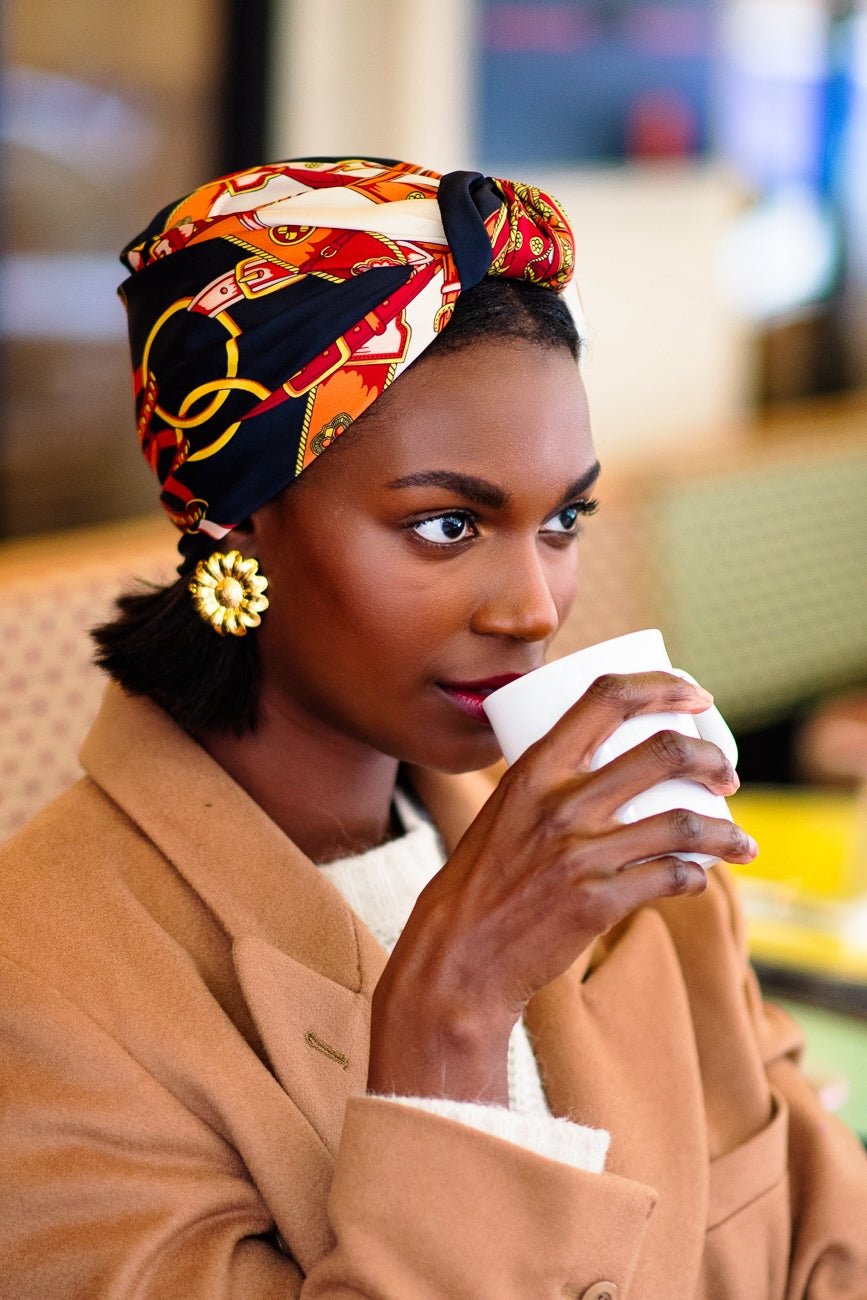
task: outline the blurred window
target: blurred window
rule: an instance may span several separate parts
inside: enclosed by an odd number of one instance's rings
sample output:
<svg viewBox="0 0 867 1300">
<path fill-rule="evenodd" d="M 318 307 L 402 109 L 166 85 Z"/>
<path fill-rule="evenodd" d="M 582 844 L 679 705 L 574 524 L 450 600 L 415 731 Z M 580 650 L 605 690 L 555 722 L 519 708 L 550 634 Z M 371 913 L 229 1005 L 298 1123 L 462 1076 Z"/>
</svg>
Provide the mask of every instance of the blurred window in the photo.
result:
<svg viewBox="0 0 867 1300">
<path fill-rule="evenodd" d="M 214 174 L 220 154 L 215 112 L 224 65 L 222 8 L 207 0 L 148 0 L 148 4 L 11 0 L 7 7 L 2 113 L 4 238 L 0 276 L 0 332 L 4 380 L 3 425 L 0 434 L 0 531 L 9 536 L 141 514 L 156 507 L 154 484 L 136 446 L 124 313 L 115 292 L 124 275 L 117 253 L 159 209 Z"/>
<path fill-rule="evenodd" d="M 567 4 L 544 0 L 483 0 L 481 32 L 481 151 L 484 159 L 562 163 L 684 156 L 705 153 L 709 143 L 710 73 L 713 31 L 712 0 L 571 0 Z"/>
</svg>

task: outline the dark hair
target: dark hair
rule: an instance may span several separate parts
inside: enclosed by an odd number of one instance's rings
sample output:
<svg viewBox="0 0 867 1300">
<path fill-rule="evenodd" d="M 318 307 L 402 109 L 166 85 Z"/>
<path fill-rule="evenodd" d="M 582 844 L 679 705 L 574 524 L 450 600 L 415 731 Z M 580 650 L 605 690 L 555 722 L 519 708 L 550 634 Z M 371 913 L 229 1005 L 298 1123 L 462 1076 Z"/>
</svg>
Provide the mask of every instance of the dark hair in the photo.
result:
<svg viewBox="0 0 867 1300">
<path fill-rule="evenodd" d="M 92 629 L 96 662 L 129 692 L 150 697 L 193 736 L 216 730 L 230 730 L 240 734 L 256 727 L 260 668 L 256 631 L 241 637 L 219 635 L 196 613 L 188 590 L 189 576 L 183 576 L 167 586 L 143 586 L 119 596 L 115 618 Z M 489 277 L 460 296 L 448 325 L 415 363 L 416 367 L 435 355 L 454 352 L 486 338 L 511 339 L 545 347 L 564 348 L 577 360 L 581 344 L 568 307 L 555 292 L 526 281 Z"/>
<path fill-rule="evenodd" d="M 486 338 L 509 338 L 545 347 L 566 348 L 574 359 L 578 359 L 581 343 L 571 314 L 562 296 L 545 287 L 526 281 L 493 276 L 486 278 L 458 298 L 453 315 L 447 326 L 419 358 L 416 365 L 433 356 L 451 352 Z"/>
</svg>

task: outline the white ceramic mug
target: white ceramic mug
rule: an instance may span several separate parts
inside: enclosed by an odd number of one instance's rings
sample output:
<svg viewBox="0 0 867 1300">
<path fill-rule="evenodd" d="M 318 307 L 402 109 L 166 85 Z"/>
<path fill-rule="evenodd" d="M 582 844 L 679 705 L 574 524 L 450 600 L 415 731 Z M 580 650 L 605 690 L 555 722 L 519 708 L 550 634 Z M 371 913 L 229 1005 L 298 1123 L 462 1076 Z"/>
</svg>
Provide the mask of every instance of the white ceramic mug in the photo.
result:
<svg viewBox="0 0 867 1300">
<path fill-rule="evenodd" d="M 609 640 L 565 656 L 492 692 L 484 702 L 484 708 L 507 762 L 512 763 L 531 745 L 545 735 L 599 676 L 609 673 L 627 674 L 654 671 L 670 672 L 693 682 L 689 674 L 672 667 L 660 630 L 646 629 Z M 672 730 L 716 743 L 734 767 L 738 757 L 735 739 L 718 710 L 713 706 L 699 714 L 664 713 L 644 714 L 625 720 L 594 754 L 590 768 L 597 769 L 662 730 Z M 671 778 L 638 794 L 617 810 L 617 818 L 626 824 L 679 807 L 713 817 L 732 820 L 726 801 L 696 781 Z M 707 866 L 717 860 L 708 854 L 682 852 L 678 856 Z"/>
</svg>

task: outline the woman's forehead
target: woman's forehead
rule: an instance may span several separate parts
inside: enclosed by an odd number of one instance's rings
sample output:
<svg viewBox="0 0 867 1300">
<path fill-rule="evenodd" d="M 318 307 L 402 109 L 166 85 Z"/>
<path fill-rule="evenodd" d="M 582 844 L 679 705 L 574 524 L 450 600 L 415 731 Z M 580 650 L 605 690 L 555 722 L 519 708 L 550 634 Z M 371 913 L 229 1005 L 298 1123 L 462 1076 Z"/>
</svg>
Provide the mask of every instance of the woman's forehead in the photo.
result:
<svg viewBox="0 0 867 1300">
<path fill-rule="evenodd" d="M 354 514 L 394 517 L 413 511 L 460 505 L 472 510 L 480 509 L 506 521 L 539 521 L 592 488 L 598 471 L 584 389 L 576 363 L 566 349 L 511 342 L 475 344 L 430 359 L 408 372 L 276 500 L 280 527 L 312 528 L 318 536 L 324 517 L 346 520 Z"/>
<path fill-rule="evenodd" d="M 430 359 L 392 388 L 389 401 L 358 445 L 359 452 L 366 453 L 379 478 L 387 482 L 427 470 L 454 470 L 496 479 L 528 473 L 554 474 L 557 479 L 572 479 L 588 471 L 595 461 L 586 396 L 577 365 L 565 349 L 506 342 L 485 343 Z"/>
</svg>

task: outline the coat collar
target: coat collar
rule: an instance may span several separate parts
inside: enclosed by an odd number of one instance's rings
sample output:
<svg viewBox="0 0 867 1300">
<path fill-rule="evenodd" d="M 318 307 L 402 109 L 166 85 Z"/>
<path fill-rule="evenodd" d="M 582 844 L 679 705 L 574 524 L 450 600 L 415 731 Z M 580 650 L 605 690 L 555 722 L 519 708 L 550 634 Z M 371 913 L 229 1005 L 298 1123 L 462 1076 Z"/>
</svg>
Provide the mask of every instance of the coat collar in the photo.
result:
<svg viewBox="0 0 867 1300">
<path fill-rule="evenodd" d="M 344 901 L 309 860 L 226 772 L 160 708 L 146 698 L 130 696 L 114 684 L 108 685 L 100 711 L 79 755 L 84 769 L 169 860 L 211 909 L 231 940 L 247 934 L 293 955 L 298 962 L 352 992 L 370 992 L 378 975 L 378 945 L 357 921 Z"/>
<path fill-rule="evenodd" d="M 99 713 L 79 753 L 85 771 L 167 857 L 208 904 L 231 938 L 250 933 L 288 952 L 314 970 L 356 992 L 370 991 L 369 944 L 359 937 L 359 927 L 345 901 L 305 855 L 218 764 L 161 709 L 147 698 L 129 695 L 114 683 L 108 684 Z M 450 776 L 423 769 L 408 769 L 409 777 L 451 852 L 491 791 L 491 779 L 484 773 Z"/>
<path fill-rule="evenodd" d="M 113 683 L 108 686 L 99 713 L 81 749 L 81 763 L 89 775 L 171 863 L 214 914 L 230 939 L 238 981 L 276 1076 L 331 1152 L 336 1146 L 346 1097 L 365 1088 L 367 1066 L 370 998 L 386 960 L 385 951 L 326 878 L 229 775 L 161 709 L 146 698 L 129 695 Z M 480 774 L 454 778 L 421 771 L 409 774 L 450 852 L 492 789 L 489 779 Z"/>
</svg>

